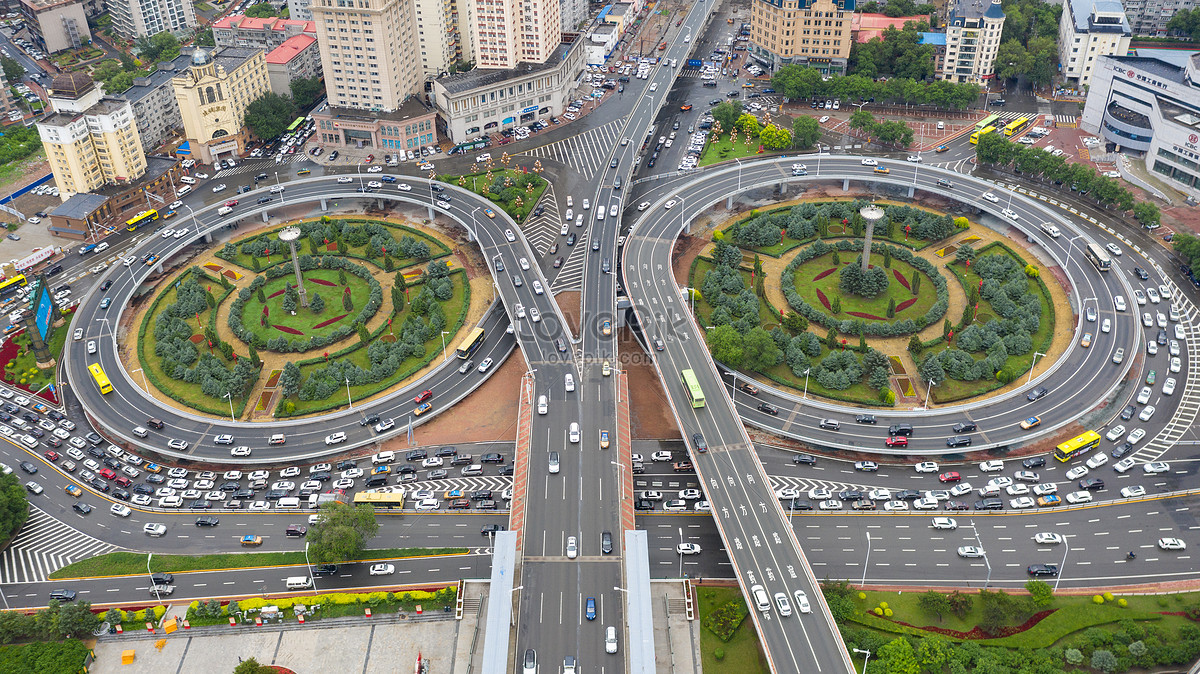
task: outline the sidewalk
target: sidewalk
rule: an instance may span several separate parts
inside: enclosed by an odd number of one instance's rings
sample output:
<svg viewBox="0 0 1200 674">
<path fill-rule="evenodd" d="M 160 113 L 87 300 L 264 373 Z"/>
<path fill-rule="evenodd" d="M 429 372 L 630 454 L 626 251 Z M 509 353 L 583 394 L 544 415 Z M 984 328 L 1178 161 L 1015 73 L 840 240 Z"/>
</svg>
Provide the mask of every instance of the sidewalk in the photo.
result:
<svg viewBox="0 0 1200 674">
<path fill-rule="evenodd" d="M 655 662 L 659 671 L 675 674 L 701 674 L 700 633 L 701 626 L 699 620 L 688 621 L 685 609 L 684 583 L 677 580 L 652 581 L 650 587 L 654 634 Z"/>
</svg>

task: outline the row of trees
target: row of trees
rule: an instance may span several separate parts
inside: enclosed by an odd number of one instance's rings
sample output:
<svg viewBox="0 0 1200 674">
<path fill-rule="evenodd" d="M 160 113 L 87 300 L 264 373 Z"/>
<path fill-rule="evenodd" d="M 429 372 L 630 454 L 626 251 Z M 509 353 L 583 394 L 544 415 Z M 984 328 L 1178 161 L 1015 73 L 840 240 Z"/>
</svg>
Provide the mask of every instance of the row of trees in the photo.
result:
<svg viewBox="0 0 1200 674">
<path fill-rule="evenodd" d="M 875 81 L 869 76 L 859 74 L 824 78 L 819 70 L 802 65 L 788 65 L 779 69 L 772 78 L 772 87 L 779 93 L 792 100 L 813 98 L 837 98 L 844 101 L 867 100 L 872 98 L 881 103 L 888 102 L 913 105 L 928 105 L 958 110 L 963 110 L 979 99 L 982 90 L 978 85 L 953 83 L 943 80 L 927 82 L 906 77 L 896 77 L 881 81 Z"/>
<path fill-rule="evenodd" d="M 977 161 L 999 167 L 1011 166 L 1020 172 L 1049 181 L 1075 185 L 1081 192 L 1089 192 L 1094 200 L 1102 206 L 1115 206 L 1124 212 L 1135 208 L 1134 194 L 1121 186 L 1117 180 L 1103 176 L 1087 163 L 1068 163 L 1063 156 L 1056 157 L 1043 149 L 1013 143 L 1000 133 L 992 133 L 980 137 L 976 151 Z M 1143 207 L 1142 214 L 1152 219 L 1157 210 Z"/>
<path fill-rule="evenodd" d="M 872 113 L 861 108 L 852 113 L 849 123 L 851 128 L 865 132 L 869 138 L 874 138 L 879 142 L 904 147 L 912 143 L 914 137 L 914 133 L 907 123 L 898 120 L 882 121 L 877 121 Z"/>
</svg>

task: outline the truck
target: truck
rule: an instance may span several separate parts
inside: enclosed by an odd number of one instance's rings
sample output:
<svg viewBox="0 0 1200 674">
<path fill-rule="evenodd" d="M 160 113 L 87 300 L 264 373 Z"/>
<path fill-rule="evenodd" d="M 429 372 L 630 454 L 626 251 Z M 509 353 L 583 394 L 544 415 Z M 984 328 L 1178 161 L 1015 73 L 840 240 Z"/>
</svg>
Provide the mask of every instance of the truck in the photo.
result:
<svg viewBox="0 0 1200 674">
<path fill-rule="evenodd" d="M 223 216 L 229 214 L 233 212 L 233 208 L 228 206 L 223 206 L 218 209 L 218 215 Z"/>
<path fill-rule="evenodd" d="M 79 255 L 85 255 L 88 253 L 92 252 L 97 248 L 96 244 L 87 244 L 80 247 L 79 251 Z"/>
<path fill-rule="evenodd" d="M 346 503 L 347 499 L 344 493 L 339 493 L 332 491 L 318 494 L 313 494 L 309 496 L 308 504 L 308 508 L 313 509 L 318 509 L 323 505 L 333 502 Z"/>
</svg>

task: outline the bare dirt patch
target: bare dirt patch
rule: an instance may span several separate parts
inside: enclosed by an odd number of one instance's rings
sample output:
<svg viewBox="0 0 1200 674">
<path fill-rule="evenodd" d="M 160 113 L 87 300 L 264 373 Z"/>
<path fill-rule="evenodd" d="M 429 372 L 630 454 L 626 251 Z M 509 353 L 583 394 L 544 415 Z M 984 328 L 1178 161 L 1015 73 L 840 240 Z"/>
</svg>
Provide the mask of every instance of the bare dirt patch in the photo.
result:
<svg viewBox="0 0 1200 674">
<path fill-rule="evenodd" d="M 579 336 L 581 329 L 581 310 L 580 306 L 581 294 L 579 291 L 569 291 L 556 294 L 555 299 L 559 306 L 569 329 L 573 335 Z"/>
<path fill-rule="evenodd" d="M 628 329 L 620 330 L 622 366 L 628 376 L 628 385 L 630 397 L 631 431 L 634 439 L 678 439 L 682 437 L 670 408 L 670 404 L 652 362 Z"/>
</svg>

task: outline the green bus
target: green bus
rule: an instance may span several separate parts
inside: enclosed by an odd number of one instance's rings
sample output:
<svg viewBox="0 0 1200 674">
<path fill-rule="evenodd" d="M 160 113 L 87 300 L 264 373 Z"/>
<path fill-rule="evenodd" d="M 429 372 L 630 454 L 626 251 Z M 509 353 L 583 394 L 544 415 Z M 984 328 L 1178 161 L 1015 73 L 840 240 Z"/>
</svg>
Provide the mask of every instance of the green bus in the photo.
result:
<svg viewBox="0 0 1200 674">
<path fill-rule="evenodd" d="M 287 127 L 286 132 L 292 132 L 296 130 L 305 123 L 305 117 L 298 117 L 292 124 Z"/>
<path fill-rule="evenodd" d="M 705 398 L 701 387 L 692 369 L 686 369 L 681 371 L 681 379 L 690 401 L 693 408 L 701 408 L 705 406 Z"/>
<path fill-rule="evenodd" d="M 1000 116 L 997 114 L 990 114 L 975 124 L 975 131 L 979 131 L 989 126 L 995 126 L 999 124 L 1000 120 Z"/>
</svg>

